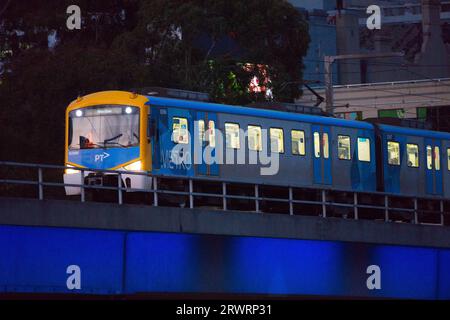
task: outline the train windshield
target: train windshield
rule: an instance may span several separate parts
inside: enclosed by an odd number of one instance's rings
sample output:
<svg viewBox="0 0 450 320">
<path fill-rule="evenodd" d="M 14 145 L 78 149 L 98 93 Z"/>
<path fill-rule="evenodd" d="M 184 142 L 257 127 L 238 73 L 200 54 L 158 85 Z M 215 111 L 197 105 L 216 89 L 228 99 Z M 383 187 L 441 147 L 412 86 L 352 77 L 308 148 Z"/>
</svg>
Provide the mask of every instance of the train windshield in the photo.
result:
<svg viewBox="0 0 450 320">
<path fill-rule="evenodd" d="M 130 106 L 116 105 L 97 105 L 97 106 L 74 110 L 69 113 L 69 150 L 80 149 L 105 148 L 126 148 L 139 145 L 139 108 Z"/>
</svg>

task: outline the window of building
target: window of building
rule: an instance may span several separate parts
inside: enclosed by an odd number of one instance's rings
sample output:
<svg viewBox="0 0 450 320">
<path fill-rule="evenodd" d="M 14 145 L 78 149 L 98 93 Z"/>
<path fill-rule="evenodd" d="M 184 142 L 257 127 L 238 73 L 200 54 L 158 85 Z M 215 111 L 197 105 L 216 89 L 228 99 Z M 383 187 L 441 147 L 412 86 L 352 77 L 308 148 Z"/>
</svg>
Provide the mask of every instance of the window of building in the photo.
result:
<svg viewBox="0 0 450 320">
<path fill-rule="evenodd" d="M 435 166 L 435 170 L 439 171 L 440 169 L 440 148 L 437 146 L 435 146 L 434 149 Z"/>
<path fill-rule="evenodd" d="M 346 136 L 338 135 L 338 158 L 342 160 L 350 160 L 351 158 L 351 141 L 349 136 Z"/>
<path fill-rule="evenodd" d="M 415 168 L 419 167 L 419 149 L 418 145 L 414 144 L 408 144 L 406 145 L 407 153 L 407 163 L 408 167 L 412 167 Z"/>
<path fill-rule="evenodd" d="M 304 131 L 298 130 L 292 130 L 291 133 L 292 150 L 292 154 L 297 155 L 305 155 L 305 135 Z"/>
<path fill-rule="evenodd" d="M 272 152 L 283 153 L 284 153 L 284 143 L 283 130 L 279 128 L 270 128 L 270 132 L 271 150 Z"/>
<path fill-rule="evenodd" d="M 261 151 L 262 149 L 262 131 L 260 126 L 256 126 L 250 125 L 248 127 L 248 146 L 249 150 L 256 151 Z"/>
<path fill-rule="evenodd" d="M 370 139 L 368 138 L 364 138 L 358 137 L 357 141 L 358 147 L 358 160 L 360 161 L 369 162 L 371 161 L 370 146 Z"/>
<path fill-rule="evenodd" d="M 430 170 L 432 169 L 432 147 L 428 145 L 426 146 L 427 160 L 427 169 Z"/>
<path fill-rule="evenodd" d="M 442 3 L 441 6 L 441 12 L 450 12 L 450 3 Z"/>
<path fill-rule="evenodd" d="M 314 132 L 313 137 L 314 135 L 314 154 L 316 158 L 319 158 L 321 156 L 320 147 L 320 134 L 318 132 Z"/>
<path fill-rule="evenodd" d="M 425 121 L 427 118 L 427 108 L 425 107 L 420 107 L 416 108 L 417 119 L 423 121 Z"/>
<path fill-rule="evenodd" d="M 172 141 L 175 143 L 184 144 L 188 144 L 189 142 L 189 137 L 188 139 L 189 134 L 188 129 L 188 122 L 186 118 L 177 117 L 173 117 L 172 137 Z"/>
<path fill-rule="evenodd" d="M 240 147 L 239 125 L 234 123 L 225 123 L 226 141 L 226 147 L 228 148 L 239 149 Z"/>
<path fill-rule="evenodd" d="M 329 140 L 328 133 L 323 133 L 323 154 L 325 159 L 328 159 L 329 157 Z"/>
<path fill-rule="evenodd" d="M 388 158 L 388 164 L 393 165 L 400 165 L 400 146 L 398 142 L 390 141 L 389 140 L 387 144 Z"/>
</svg>

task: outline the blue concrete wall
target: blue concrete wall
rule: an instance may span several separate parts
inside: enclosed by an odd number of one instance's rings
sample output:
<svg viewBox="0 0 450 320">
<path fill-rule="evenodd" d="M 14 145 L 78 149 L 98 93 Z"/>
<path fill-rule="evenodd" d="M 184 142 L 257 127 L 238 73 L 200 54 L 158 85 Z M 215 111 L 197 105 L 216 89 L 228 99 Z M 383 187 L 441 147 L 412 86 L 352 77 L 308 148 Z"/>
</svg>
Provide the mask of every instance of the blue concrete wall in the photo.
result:
<svg viewBox="0 0 450 320">
<path fill-rule="evenodd" d="M 78 293 L 89 294 L 116 294 L 122 292 L 122 283 L 124 244 L 124 234 L 120 232 L 95 231 L 76 229 L 42 228 L 11 226 L 0 226 L 0 291 L 7 292 L 69 293 L 66 284 L 69 274 L 66 273 L 68 265 L 78 265 L 81 270 L 82 286 Z"/>
<path fill-rule="evenodd" d="M 171 233 L 107 231 L 83 229 L 10 226 L 0 226 L 0 292 L 17 292 L 103 294 L 124 294 L 168 292 L 185 293 L 234 293 L 371 297 L 395 298 L 450 299 L 450 249 L 443 249 L 351 243 L 347 242 L 267 238 Z M 66 282 L 70 274 L 66 273 L 68 265 L 78 265 L 81 270 L 81 289 L 68 290 Z M 365 284 L 370 275 L 366 272 L 369 265 L 380 266 L 381 289 L 369 290 Z"/>
</svg>

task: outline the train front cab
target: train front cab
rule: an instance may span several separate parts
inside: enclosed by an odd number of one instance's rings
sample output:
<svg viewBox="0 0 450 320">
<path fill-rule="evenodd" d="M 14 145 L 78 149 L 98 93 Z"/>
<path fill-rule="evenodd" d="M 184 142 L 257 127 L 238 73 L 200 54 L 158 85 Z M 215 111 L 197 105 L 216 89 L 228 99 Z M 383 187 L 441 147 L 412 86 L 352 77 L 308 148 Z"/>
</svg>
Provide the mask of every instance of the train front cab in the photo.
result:
<svg viewBox="0 0 450 320">
<path fill-rule="evenodd" d="M 450 154 L 450 134 L 425 130 L 414 129 L 390 126 L 386 125 L 379 125 L 381 139 L 383 188 L 385 192 L 411 196 L 426 197 L 432 196 L 450 198 L 450 162 L 449 158 Z"/>
<path fill-rule="evenodd" d="M 66 123 L 65 164 L 69 167 L 86 168 L 84 175 L 84 184 L 95 186 L 118 186 L 118 174 L 89 171 L 89 169 L 118 170 L 122 172 L 122 185 L 130 189 L 137 188 L 141 189 L 151 187 L 151 178 L 141 175 L 126 174 L 128 171 L 139 172 L 150 172 L 152 168 L 150 143 L 148 137 L 147 122 L 149 110 L 146 97 L 128 92 L 118 91 L 105 91 L 91 94 L 77 99 L 70 104 L 66 111 Z M 81 171 L 69 168 L 65 170 L 64 182 L 68 184 L 81 184 Z M 81 187 L 66 186 L 66 195 L 80 195 Z M 86 191 L 98 194 L 108 193 L 104 190 L 90 188 Z"/>
</svg>

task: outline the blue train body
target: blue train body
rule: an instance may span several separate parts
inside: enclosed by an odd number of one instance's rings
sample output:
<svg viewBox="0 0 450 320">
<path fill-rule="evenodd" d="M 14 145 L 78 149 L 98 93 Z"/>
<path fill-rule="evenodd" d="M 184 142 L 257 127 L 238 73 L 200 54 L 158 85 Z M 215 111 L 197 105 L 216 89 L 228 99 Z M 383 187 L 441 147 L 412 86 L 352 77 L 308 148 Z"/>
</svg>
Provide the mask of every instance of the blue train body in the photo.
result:
<svg viewBox="0 0 450 320">
<path fill-rule="evenodd" d="M 446 133 L 384 125 L 376 125 L 366 122 L 346 120 L 319 116 L 278 111 L 155 97 L 148 97 L 153 122 L 158 128 L 158 137 L 153 140 L 153 172 L 169 175 L 212 176 L 246 182 L 271 183 L 294 186 L 328 186 L 340 189 L 363 191 L 382 191 L 407 195 L 426 196 L 441 196 L 450 197 L 450 134 Z M 260 167 L 256 165 L 214 165 L 207 170 L 204 165 L 194 165 L 187 168 L 171 168 L 164 164 L 170 151 L 174 144 L 171 140 L 172 118 L 182 117 L 187 119 L 188 128 L 194 128 L 194 121 L 205 119 L 214 119 L 216 128 L 225 133 L 225 123 L 237 124 L 240 128 L 245 129 L 249 126 L 259 126 L 263 129 L 282 128 L 284 137 L 284 152 L 279 154 L 279 170 L 274 176 L 259 175 Z M 305 155 L 293 155 L 291 130 L 304 131 Z M 240 136 L 240 147 L 249 150 L 248 138 Z M 316 156 L 315 135 L 319 136 L 319 152 Z M 347 142 L 347 149 L 340 146 L 340 140 Z M 388 142 L 393 145 L 399 147 L 388 150 Z M 417 165 L 412 165 L 410 161 L 417 158 Z M 328 146 L 323 142 L 326 133 Z M 432 148 L 431 164 L 429 152 Z M 268 143 L 262 147 L 271 148 Z M 324 147 L 329 149 L 326 153 Z M 361 155 L 362 149 L 365 154 Z"/>
<path fill-rule="evenodd" d="M 338 135 L 348 136 L 355 145 L 357 137 L 366 139 L 373 144 L 375 140 L 373 126 L 369 123 L 309 115 L 268 110 L 179 100 L 175 99 L 149 97 L 149 104 L 151 112 L 151 124 L 157 126 L 156 135 L 152 140 L 153 150 L 153 172 L 166 175 L 213 176 L 245 182 L 274 183 L 282 185 L 301 186 L 324 185 L 346 189 L 376 191 L 376 168 L 375 161 L 358 161 L 357 149 L 352 150 L 351 158 L 346 161 L 333 161 L 337 154 L 335 143 Z M 173 118 L 186 118 L 188 128 L 194 128 L 194 121 L 205 120 L 215 120 L 215 128 L 224 133 L 226 123 L 238 124 L 239 128 L 246 130 L 250 126 L 258 126 L 262 129 L 279 128 L 283 130 L 284 142 L 284 152 L 279 153 L 279 171 L 274 175 L 260 175 L 261 164 L 249 164 L 250 151 L 248 145 L 248 139 L 241 135 L 239 139 L 239 149 L 244 148 L 247 152 L 245 164 L 234 164 L 212 165 L 206 169 L 204 164 L 174 168 L 166 163 L 175 144 L 172 140 Z M 320 135 L 327 134 L 329 143 L 329 155 L 325 158 L 322 151 L 320 156 L 314 157 L 314 131 Z M 305 155 L 293 154 L 291 139 L 291 130 L 304 131 Z M 370 158 L 375 160 L 375 148 L 371 144 L 370 151 Z M 186 147 L 194 152 L 193 145 Z M 269 142 L 261 148 L 269 148 Z M 325 147 L 321 140 L 321 151 Z"/>
<path fill-rule="evenodd" d="M 450 134 L 446 133 L 392 126 L 313 115 L 168 98 L 138 95 L 121 91 L 103 91 L 79 98 L 68 107 L 66 115 L 66 165 L 76 167 L 148 172 L 161 175 L 217 178 L 239 182 L 299 187 L 327 187 L 343 190 L 368 192 L 381 191 L 404 195 L 442 197 L 450 198 Z M 130 175 L 125 177 L 127 188 L 148 188 L 150 181 L 143 176 Z M 78 183 L 81 178 L 69 169 L 63 178 L 69 183 Z M 278 162 L 274 171 L 266 172 L 274 163 L 275 158 Z M 79 194 L 79 188 L 67 194 Z M 91 140 L 95 141 L 91 146 L 85 142 Z M 205 161 L 206 156 L 216 161 Z M 228 161 L 228 155 L 235 161 Z"/>
</svg>

